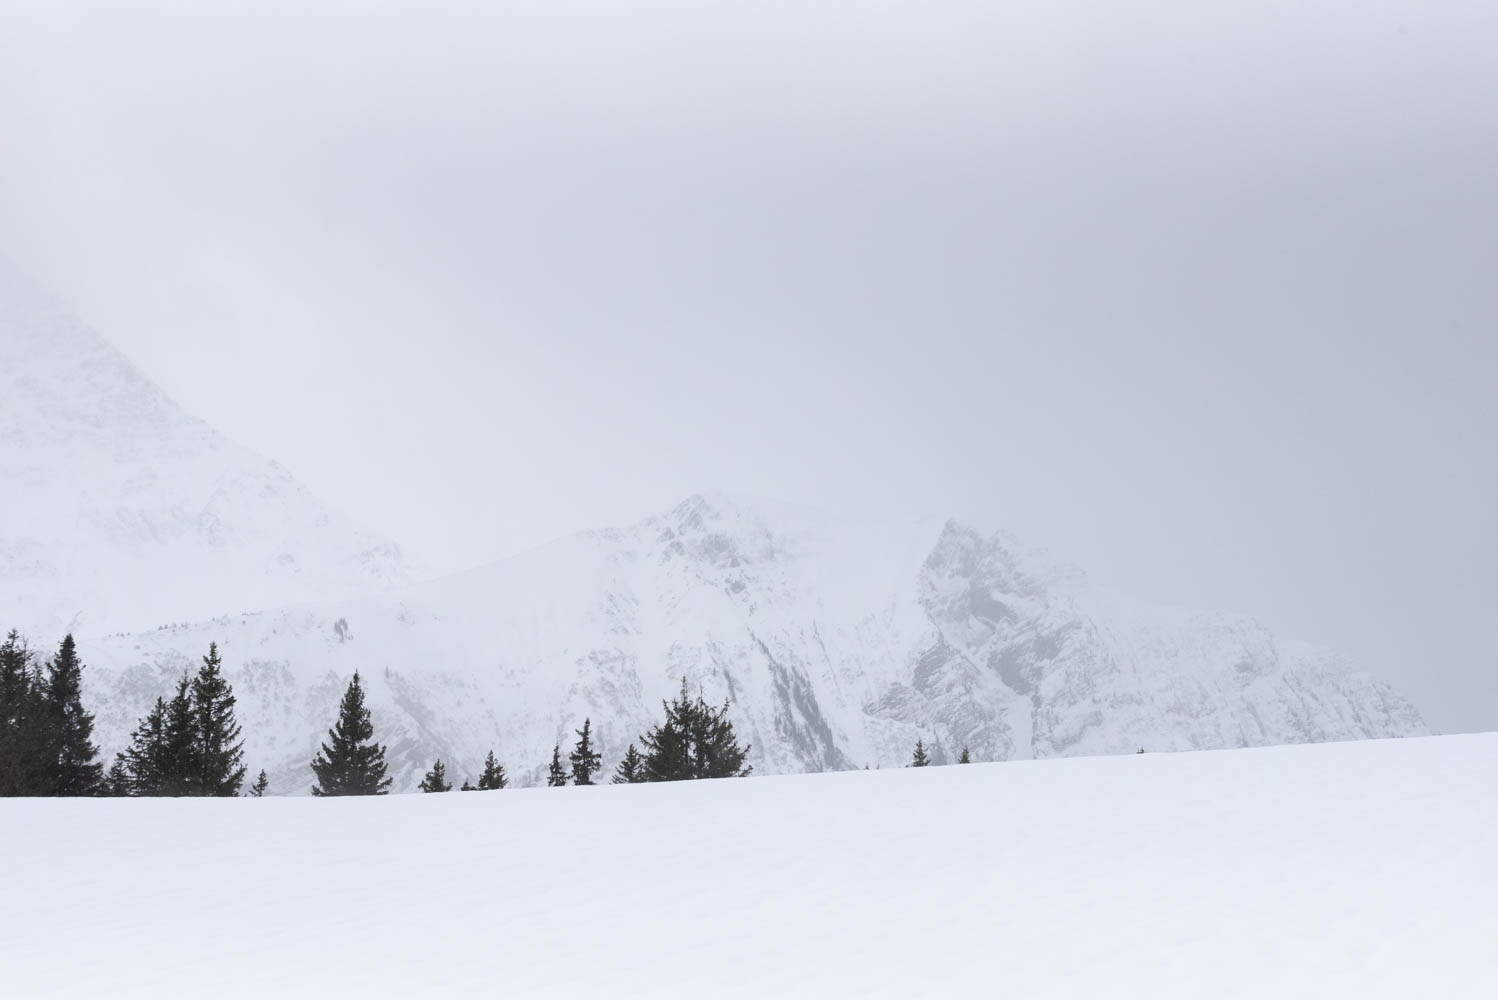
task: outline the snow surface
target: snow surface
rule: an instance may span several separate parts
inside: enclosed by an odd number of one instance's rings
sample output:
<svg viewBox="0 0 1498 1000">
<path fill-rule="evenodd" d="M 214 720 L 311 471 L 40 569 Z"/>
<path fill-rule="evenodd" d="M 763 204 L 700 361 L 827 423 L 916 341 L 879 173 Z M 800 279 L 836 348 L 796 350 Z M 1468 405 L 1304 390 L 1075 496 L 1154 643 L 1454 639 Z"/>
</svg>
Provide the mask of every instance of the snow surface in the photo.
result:
<svg viewBox="0 0 1498 1000">
<path fill-rule="evenodd" d="M 219 643 L 245 726 L 251 768 L 266 767 L 277 787 L 306 794 L 309 766 L 351 673 L 362 671 L 380 740 L 389 744 L 397 790 L 411 790 L 438 756 L 456 778 L 475 777 L 491 747 L 521 784 L 539 783 L 555 743 L 569 745 L 587 717 L 610 768 L 655 719 L 683 678 L 713 701 L 732 699 L 731 715 L 761 775 L 903 764 L 920 738 L 939 763 L 954 760 L 965 744 L 979 761 L 1245 746 L 1424 734 L 1423 722 L 1405 699 L 1319 649 L 1280 641 L 1248 616 L 1154 608 L 1098 592 L 1074 573 L 1056 573 L 1004 536 L 984 536 L 954 523 L 920 523 L 851 537 L 835 518 L 818 527 L 715 498 L 694 497 L 670 511 L 626 528 L 580 535 L 494 565 L 379 597 L 237 615 L 155 632 L 84 639 L 87 693 L 99 716 L 98 740 L 111 752 L 122 747 L 136 721 L 213 642 Z"/>
<path fill-rule="evenodd" d="M 903 763 L 919 738 L 940 764 L 968 746 L 977 761 L 1243 746 L 1424 734 L 1424 722 L 1407 700 L 1321 649 L 1276 638 L 1249 616 L 1156 608 L 1103 592 L 1007 535 L 983 534 L 957 522 L 866 523 L 853 516 L 700 495 L 633 525 L 588 533 L 446 579 L 416 584 L 398 547 L 367 534 L 324 505 L 278 465 L 231 442 L 174 403 L 93 330 L 0 272 L 0 466 L 6 478 L 0 521 L 0 629 L 19 628 L 41 649 L 74 631 L 88 666 L 84 689 L 108 757 L 123 747 L 139 718 L 217 641 L 239 704 L 252 770 L 267 769 L 276 788 L 306 794 L 311 762 L 352 672 L 365 675 L 379 737 L 389 745 L 397 789 L 411 789 L 439 755 L 457 778 L 473 777 L 492 748 L 521 784 L 538 781 L 555 743 L 567 744 L 587 717 L 611 766 L 658 715 L 683 678 L 712 701 L 728 699 L 757 773 L 795 773 Z"/>
<path fill-rule="evenodd" d="M 1011 997 L 1038 998 L 1492 998 L 1498 990 L 1498 734 L 1232 751 L 1145 755 L 640 786 L 549 789 L 356 800 L 0 800 L 0 846 L 28 861 L 7 869 L 0 915 L 0 962 L 6 997 L 77 996 Z"/>
<path fill-rule="evenodd" d="M 181 408 L 100 335 L 0 266 L 0 463 L 5 485 L 0 541 L 0 604 L 6 624 L 38 634 L 146 629 L 230 612 L 336 596 L 378 592 L 413 578 L 399 547 L 359 528 L 312 496 L 285 468 L 231 441 Z"/>
</svg>

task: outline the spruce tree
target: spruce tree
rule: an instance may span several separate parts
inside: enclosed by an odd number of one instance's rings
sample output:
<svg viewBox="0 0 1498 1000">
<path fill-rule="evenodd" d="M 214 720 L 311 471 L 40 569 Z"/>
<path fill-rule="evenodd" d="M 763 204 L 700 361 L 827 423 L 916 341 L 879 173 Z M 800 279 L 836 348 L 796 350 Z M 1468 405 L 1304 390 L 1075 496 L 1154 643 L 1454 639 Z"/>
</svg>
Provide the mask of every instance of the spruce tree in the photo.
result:
<svg viewBox="0 0 1498 1000">
<path fill-rule="evenodd" d="M 263 797 L 268 787 L 268 779 L 265 771 L 263 768 L 259 773 L 257 778 L 251 785 L 248 792 L 249 796 L 257 798 Z"/>
<path fill-rule="evenodd" d="M 164 732 L 158 759 L 159 788 L 150 794 L 171 797 L 187 797 L 201 795 L 200 772 L 196 720 L 191 697 L 191 681 L 185 672 L 179 681 L 176 694 L 166 705 Z"/>
<path fill-rule="evenodd" d="M 92 742 L 94 717 L 84 709 L 81 702 L 82 663 L 79 659 L 73 635 L 64 638 L 57 655 L 49 662 L 43 723 L 44 754 L 42 764 L 49 788 L 44 794 L 63 796 L 87 796 L 97 794 L 103 780 L 103 764 L 97 760 L 99 750 Z"/>
<path fill-rule="evenodd" d="M 971 763 L 968 747 L 964 745 L 958 761 L 959 764 L 967 764 Z"/>
<path fill-rule="evenodd" d="M 915 767 L 925 767 L 929 765 L 929 759 L 922 740 L 918 740 L 913 755 L 912 763 L 908 766 Z"/>
<path fill-rule="evenodd" d="M 478 790 L 477 787 L 472 784 L 470 779 L 466 778 L 459 791 L 469 791 Z"/>
<path fill-rule="evenodd" d="M 635 745 L 630 743 L 611 780 L 612 784 L 642 783 L 647 780 L 644 776 L 643 759 Z"/>
<path fill-rule="evenodd" d="M 235 699 L 231 687 L 221 673 L 222 662 L 215 643 L 211 643 L 209 652 L 192 684 L 192 699 L 195 727 L 194 763 L 197 769 L 193 791 L 199 795 L 214 797 L 233 797 L 238 795 L 246 772 L 243 762 L 243 742 L 240 738 L 241 728 L 235 716 Z"/>
<path fill-rule="evenodd" d="M 575 748 L 569 756 L 573 781 L 575 785 L 584 786 L 593 784 L 591 776 L 601 770 L 602 765 L 601 756 L 593 747 L 590 732 L 591 726 L 590 719 L 585 719 L 583 730 L 575 731 L 579 738 Z"/>
<path fill-rule="evenodd" d="M 560 755 L 560 747 L 558 743 L 554 748 L 554 754 L 549 768 L 547 783 L 548 787 L 563 787 L 567 785 L 567 773 L 562 763 Z"/>
<path fill-rule="evenodd" d="M 420 790 L 425 793 L 433 793 L 450 792 L 453 786 L 445 778 L 445 765 L 440 758 L 435 761 L 432 769 L 427 773 L 419 786 Z"/>
<path fill-rule="evenodd" d="M 33 773 L 38 762 L 40 721 L 36 709 L 38 699 L 32 685 L 32 658 L 29 650 L 16 631 L 11 631 L 0 649 L 0 796 L 8 797 L 31 794 L 33 790 Z"/>
<path fill-rule="evenodd" d="M 508 783 L 504 768 L 497 760 L 491 749 L 486 758 L 485 765 L 477 786 L 477 790 L 503 790 Z"/>
<path fill-rule="evenodd" d="M 162 794 L 166 783 L 166 725 L 167 705 L 163 698 L 158 697 L 152 709 L 140 721 L 131 738 L 131 743 L 117 758 L 115 765 L 111 770 L 112 783 L 116 784 L 115 793 L 139 796 L 154 796 Z"/>
<path fill-rule="evenodd" d="M 132 782 L 122 755 L 117 755 L 105 777 L 101 794 L 111 797 L 124 797 L 132 795 Z"/>
<path fill-rule="evenodd" d="M 316 796 L 386 795 L 393 779 L 386 775 L 385 747 L 374 743 L 371 716 L 365 704 L 364 692 L 356 672 L 341 702 L 339 718 L 312 765 L 317 781 L 311 792 Z"/>
<path fill-rule="evenodd" d="M 727 715 L 729 704 L 726 700 L 720 708 L 709 706 L 700 695 L 694 701 L 689 695 L 687 683 L 684 677 L 680 694 L 673 702 L 663 703 L 667 718 L 640 738 L 644 749 L 643 772 L 646 781 L 668 781 L 746 776 L 753 770 L 744 763 L 751 747 L 740 747 Z"/>
</svg>

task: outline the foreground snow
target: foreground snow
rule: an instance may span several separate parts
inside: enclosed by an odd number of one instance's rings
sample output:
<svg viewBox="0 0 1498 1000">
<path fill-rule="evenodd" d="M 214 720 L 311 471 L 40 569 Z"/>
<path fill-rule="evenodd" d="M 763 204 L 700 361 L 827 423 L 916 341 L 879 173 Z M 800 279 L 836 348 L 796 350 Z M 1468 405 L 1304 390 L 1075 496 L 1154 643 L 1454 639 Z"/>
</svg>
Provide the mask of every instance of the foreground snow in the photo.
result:
<svg viewBox="0 0 1498 1000">
<path fill-rule="evenodd" d="M 1203 753 L 1079 759 L 646 786 L 393 797 L 380 800 L 2 801 L 0 807 L 7 856 L 28 858 L 5 872 L 0 941 L 6 996 L 330 995 L 1184 997 L 1489 997 L 1498 995 L 1498 734 Z"/>
</svg>

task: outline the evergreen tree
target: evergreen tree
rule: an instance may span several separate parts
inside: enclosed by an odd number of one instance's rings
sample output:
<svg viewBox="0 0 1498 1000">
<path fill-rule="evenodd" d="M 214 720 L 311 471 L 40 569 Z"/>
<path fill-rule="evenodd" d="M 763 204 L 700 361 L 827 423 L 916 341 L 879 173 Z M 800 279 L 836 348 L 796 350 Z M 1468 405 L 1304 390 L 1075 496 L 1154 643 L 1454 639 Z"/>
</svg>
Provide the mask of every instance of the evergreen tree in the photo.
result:
<svg viewBox="0 0 1498 1000">
<path fill-rule="evenodd" d="M 915 767 L 925 767 L 929 765 L 929 759 L 922 740 L 918 739 L 913 756 L 912 763 L 908 766 Z"/>
<path fill-rule="evenodd" d="M 197 769 L 193 789 L 195 794 L 214 797 L 233 797 L 238 795 L 246 772 L 243 762 L 243 742 L 240 738 L 241 728 L 234 713 L 235 699 L 231 687 L 221 673 L 222 662 L 215 643 L 211 643 L 209 652 L 192 684 L 192 701 L 195 733 L 194 762 Z"/>
<path fill-rule="evenodd" d="M 477 790 L 503 790 L 508 783 L 504 768 L 497 760 L 491 749 L 486 758 L 485 765 L 477 786 Z"/>
<path fill-rule="evenodd" d="M 33 665 L 31 653 L 17 632 L 11 631 L 0 649 L 0 796 L 10 797 L 36 793 L 36 772 L 40 756 L 40 693 L 34 689 L 32 671 Z"/>
<path fill-rule="evenodd" d="M 101 794 L 110 797 L 124 797 L 132 795 L 132 782 L 122 755 L 117 755 L 110 769 L 105 777 Z"/>
<path fill-rule="evenodd" d="M 166 725 L 167 705 L 163 698 L 158 697 L 151 711 L 141 719 L 131 738 L 131 744 L 116 759 L 115 766 L 111 768 L 111 782 L 116 785 L 115 793 L 142 796 L 162 795 L 166 782 Z"/>
<path fill-rule="evenodd" d="M 263 768 L 259 773 L 257 779 L 250 785 L 248 795 L 257 798 L 263 797 L 268 787 L 268 779 L 265 771 Z"/>
<path fill-rule="evenodd" d="M 166 706 L 163 737 L 158 756 L 158 788 L 148 794 L 172 797 L 185 797 L 201 795 L 200 773 L 196 720 L 191 697 L 191 682 L 185 671 L 178 683 L 177 692 Z"/>
<path fill-rule="evenodd" d="M 103 764 L 97 760 L 99 750 L 92 742 L 94 719 L 81 705 L 81 682 L 83 665 L 78 656 L 73 636 L 69 634 L 64 639 L 57 654 L 49 663 L 43 719 L 43 754 L 41 762 L 48 788 L 44 794 L 63 796 L 84 796 L 97 794 L 103 779 Z"/>
<path fill-rule="evenodd" d="M 554 754 L 549 768 L 547 783 L 548 787 L 562 787 L 567 785 L 567 773 L 561 761 L 559 743 L 554 748 Z"/>
<path fill-rule="evenodd" d="M 628 747 L 611 780 L 613 784 L 642 783 L 647 780 L 644 776 L 643 758 L 632 742 Z"/>
<path fill-rule="evenodd" d="M 445 766 L 440 758 L 435 762 L 433 767 L 425 776 L 419 787 L 422 792 L 431 793 L 450 792 L 453 786 L 445 778 Z"/>
<path fill-rule="evenodd" d="M 964 745 L 958 761 L 959 764 L 967 764 L 971 763 L 968 747 Z"/>
<path fill-rule="evenodd" d="M 590 732 L 591 726 L 590 719 L 586 719 L 583 730 L 575 731 L 580 739 L 569 757 L 574 785 L 583 786 L 593 784 L 591 776 L 602 769 L 601 755 L 593 748 Z"/>
<path fill-rule="evenodd" d="M 690 698 L 686 681 L 683 677 L 681 692 L 675 701 L 663 704 L 667 718 L 640 738 L 645 750 L 643 764 L 644 779 L 648 781 L 668 781 L 746 776 L 753 770 L 744 764 L 750 747 L 740 747 L 727 716 L 729 704 L 726 700 L 720 709 L 709 706 L 700 695 L 694 700 Z"/>
<path fill-rule="evenodd" d="M 311 791 L 317 796 L 377 795 L 387 794 L 393 779 L 386 775 L 385 748 L 374 743 L 371 716 L 365 704 L 364 694 L 357 671 L 341 702 L 339 719 L 311 765 L 318 781 Z"/>
<path fill-rule="evenodd" d="M 460 791 L 469 791 L 478 790 L 476 786 L 473 785 L 469 779 L 465 778 L 463 785 L 461 786 Z"/>
</svg>

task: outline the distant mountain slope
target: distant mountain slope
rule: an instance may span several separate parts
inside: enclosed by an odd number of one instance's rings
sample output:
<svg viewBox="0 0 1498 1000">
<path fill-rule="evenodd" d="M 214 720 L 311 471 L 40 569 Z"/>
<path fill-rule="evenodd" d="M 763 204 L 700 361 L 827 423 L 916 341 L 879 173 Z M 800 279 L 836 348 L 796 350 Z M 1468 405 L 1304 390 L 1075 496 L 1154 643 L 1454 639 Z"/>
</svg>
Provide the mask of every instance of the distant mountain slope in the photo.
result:
<svg viewBox="0 0 1498 1000">
<path fill-rule="evenodd" d="M 236 444 L 185 412 L 100 336 L 11 274 L 0 274 L 0 550 L 0 607 L 5 627 L 19 626 L 48 637 L 68 627 L 86 632 L 144 628 L 235 611 L 380 589 L 409 580 L 407 565 L 398 547 L 359 529 L 320 503 L 282 467 Z"/>
<path fill-rule="evenodd" d="M 380 735 L 390 746 L 399 789 L 411 789 L 434 757 L 442 756 L 457 779 L 475 774 L 491 746 L 521 782 L 537 781 L 552 749 L 590 716 L 610 768 L 684 678 L 712 700 L 727 698 L 760 774 L 903 765 L 916 739 L 924 738 L 937 762 L 952 761 L 964 744 L 980 760 L 1248 746 L 1423 734 L 1421 717 L 1402 697 L 1314 647 L 1277 640 L 1246 616 L 1154 608 L 1099 592 L 1074 571 L 1053 567 L 1006 537 L 986 537 L 955 523 L 926 523 L 879 529 L 788 511 L 754 510 L 696 496 L 669 512 L 624 529 L 580 535 L 510 560 L 380 598 L 308 605 L 86 643 L 102 740 L 113 750 L 148 703 L 215 640 L 224 651 L 250 738 L 250 761 L 284 791 L 304 792 L 311 780 L 307 765 L 331 721 L 344 684 L 356 668 L 366 677 Z"/>
</svg>

